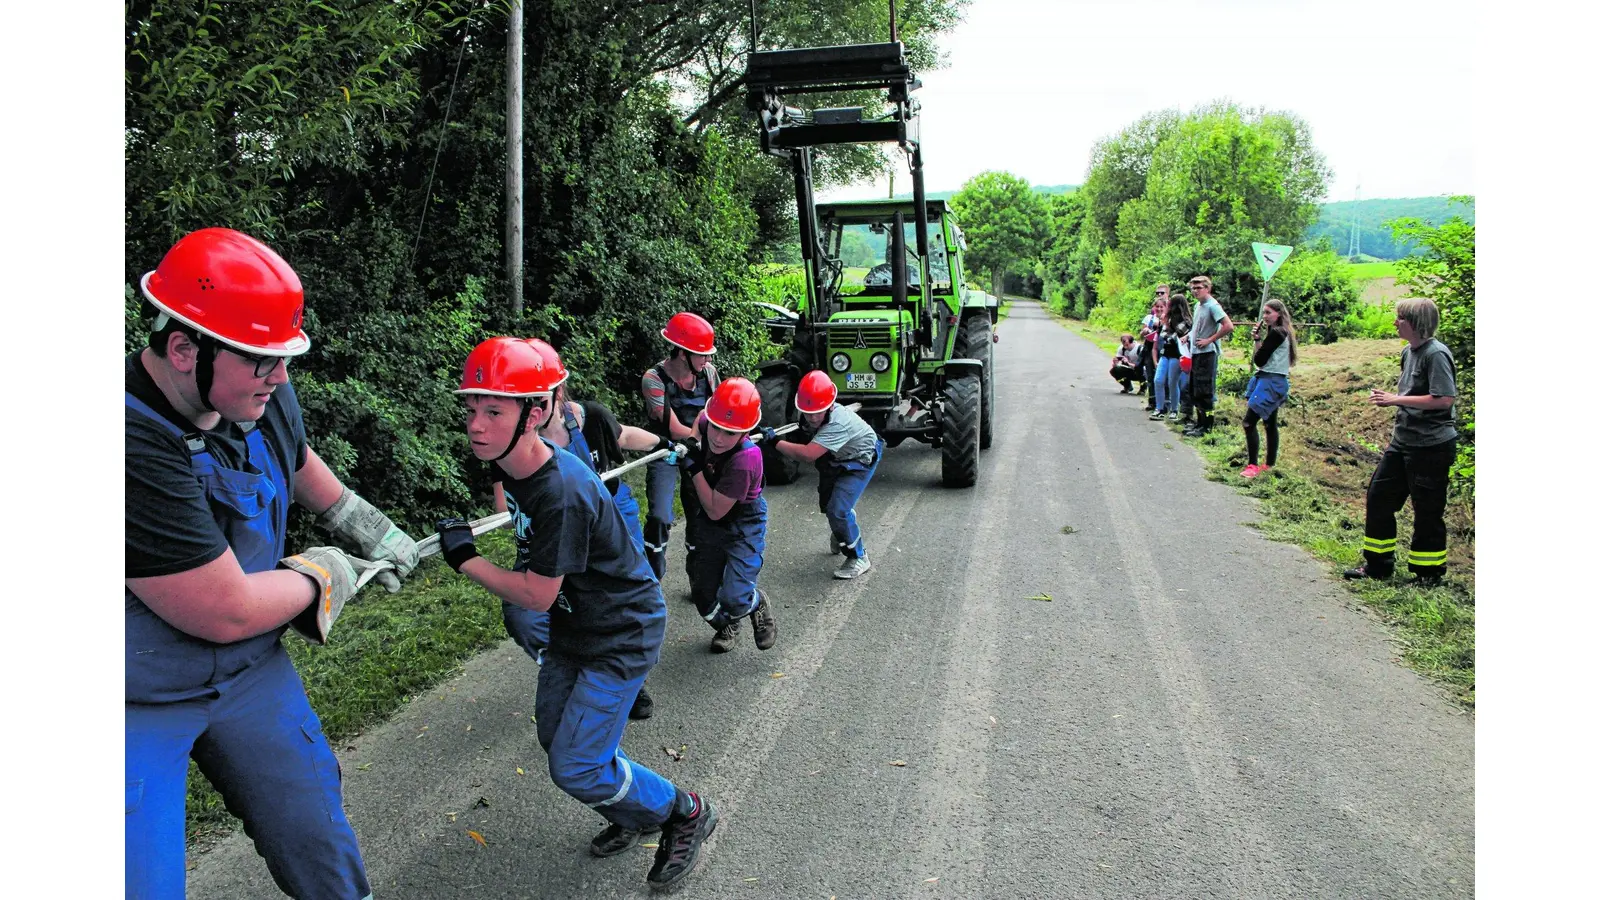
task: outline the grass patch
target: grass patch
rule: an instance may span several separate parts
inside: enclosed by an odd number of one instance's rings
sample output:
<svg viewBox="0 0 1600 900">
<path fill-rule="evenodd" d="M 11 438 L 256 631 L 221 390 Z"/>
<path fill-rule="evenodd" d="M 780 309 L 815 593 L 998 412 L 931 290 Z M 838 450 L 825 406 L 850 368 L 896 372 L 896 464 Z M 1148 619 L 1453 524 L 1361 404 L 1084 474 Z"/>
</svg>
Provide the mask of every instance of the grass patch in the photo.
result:
<svg viewBox="0 0 1600 900">
<path fill-rule="evenodd" d="M 1392 261 L 1380 261 L 1376 262 L 1347 263 L 1347 270 L 1351 276 L 1359 280 L 1386 277 L 1395 277 L 1397 273 L 1396 264 Z"/>
<path fill-rule="evenodd" d="M 1009 314 L 1013 301 L 1006 299 L 999 304 L 997 314 L 997 323 L 1005 320 Z"/>
<path fill-rule="evenodd" d="M 1268 539 L 1296 543 L 1337 570 L 1360 564 L 1366 485 L 1391 434 L 1394 411 L 1371 406 L 1365 399 L 1373 386 L 1394 390 L 1402 340 L 1346 340 L 1329 345 L 1301 345 L 1301 361 L 1292 371 L 1290 400 L 1279 413 L 1281 442 L 1278 464 L 1267 477 L 1245 480 L 1238 474 L 1247 460 L 1242 426 L 1245 405 L 1241 394 L 1247 378 L 1244 346 L 1231 342 L 1219 373 L 1218 426 L 1203 439 L 1182 439 L 1194 445 L 1207 463 L 1207 479 L 1231 485 L 1260 501 L 1261 520 L 1255 525 Z M 1399 514 L 1400 561 L 1395 580 L 1344 582 L 1358 599 L 1388 626 L 1406 664 L 1442 684 L 1459 703 L 1471 708 L 1475 702 L 1475 543 L 1474 506 L 1471 500 L 1452 496 L 1445 511 L 1449 546 L 1448 575 L 1440 587 L 1420 589 L 1407 586 L 1405 564 L 1413 522 L 1409 505 Z M 1112 353 L 1118 344 L 1116 333 L 1063 318 L 1063 324 Z"/>
</svg>

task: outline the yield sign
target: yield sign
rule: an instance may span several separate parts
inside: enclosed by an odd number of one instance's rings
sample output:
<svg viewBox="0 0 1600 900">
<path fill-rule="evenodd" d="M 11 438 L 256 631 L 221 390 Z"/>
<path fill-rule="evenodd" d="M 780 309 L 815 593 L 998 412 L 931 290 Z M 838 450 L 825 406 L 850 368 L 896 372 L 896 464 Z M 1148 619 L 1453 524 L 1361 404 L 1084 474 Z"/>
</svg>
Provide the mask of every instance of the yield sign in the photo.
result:
<svg viewBox="0 0 1600 900">
<path fill-rule="evenodd" d="M 1293 246 L 1276 245 L 1258 242 L 1253 242 L 1252 246 L 1263 280 L 1270 281 L 1274 274 L 1287 258 L 1293 250 Z"/>
</svg>

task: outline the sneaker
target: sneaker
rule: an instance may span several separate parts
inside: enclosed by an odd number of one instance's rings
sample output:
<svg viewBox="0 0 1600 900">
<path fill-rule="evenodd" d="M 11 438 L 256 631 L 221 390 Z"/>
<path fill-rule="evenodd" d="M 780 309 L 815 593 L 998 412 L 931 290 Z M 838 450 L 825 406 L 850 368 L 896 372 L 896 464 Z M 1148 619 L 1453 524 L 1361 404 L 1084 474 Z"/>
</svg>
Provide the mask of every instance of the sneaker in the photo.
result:
<svg viewBox="0 0 1600 900">
<path fill-rule="evenodd" d="M 1182 436 L 1197 438 L 1202 437 L 1206 434 L 1206 430 L 1200 428 L 1196 425 L 1191 425 L 1183 429 Z"/>
<path fill-rule="evenodd" d="M 734 646 L 738 632 L 737 619 L 717 630 L 710 644 L 712 652 L 723 653 L 730 651 Z"/>
<path fill-rule="evenodd" d="M 1133 389 L 1129 386 L 1124 386 L 1119 393 L 1122 394 L 1129 394 L 1133 393 Z"/>
<path fill-rule="evenodd" d="M 1391 577 L 1387 574 L 1378 574 L 1369 571 L 1367 563 L 1360 566 L 1344 570 L 1343 574 L 1343 578 L 1350 580 L 1367 579 L 1385 580 Z"/>
<path fill-rule="evenodd" d="M 659 827 L 649 828 L 639 831 L 625 828 L 611 823 L 607 828 L 593 838 L 590 844 L 591 855 L 604 858 L 619 854 L 635 846 L 643 834 L 659 831 Z"/>
<path fill-rule="evenodd" d="M 765 651 L 770 649 L 774 646 L 776 638 L 776 626 L 772 613 L 770 603 L 764 592 L 757 589 L 758 604 L 750 615 L 755 643 L 758 649 Z"/>
<path fill-rule="evenodd" d="M 1154 410 L 1149 413 L 1148 419 L 1158 421 L 1164 418 L 1164 414 L 1159 410 Z"/>
<path fill-rule="evenodd" d="M 1249 479 L 1253 479 L 1263 471 L 1263 467 L 1253 464 L 1244 467 L 1240 474 L 1242 478 Z"/>
<path fill-rule="evenodd" d="M 871 568 L 871 563 L 864 553 L 861 557 L 848 558 L 833 574 L 834 579 L 849 580 L 857 577 L 865 573 Z"/>
<path fill-rule="evenodd" d="M 650 718 L 653 714 L 653 699 L 642 685 L 630 710 L 628 718 L 632 720 L 642 720 Z"/>
<path fill-rule="evenodd" d="M 679 881 L 694 868 L 701 847 L 714 831 L 718 822 L 715 808 L 709 801 L 691 793 L 695 801 L 695 814 L 685 819 L 676 820 L 670 817 L 664 825 L 653 865 L 647 877 L 648 882 L 655 887 L 664 887 Z"/>
<path fill-rule="evenodd" d="M 1179 418 L 1179 414 L 1175 411 L 1168 413 L 1167 418 L 1169 422 L 1176 422 Z"/>
</svg>

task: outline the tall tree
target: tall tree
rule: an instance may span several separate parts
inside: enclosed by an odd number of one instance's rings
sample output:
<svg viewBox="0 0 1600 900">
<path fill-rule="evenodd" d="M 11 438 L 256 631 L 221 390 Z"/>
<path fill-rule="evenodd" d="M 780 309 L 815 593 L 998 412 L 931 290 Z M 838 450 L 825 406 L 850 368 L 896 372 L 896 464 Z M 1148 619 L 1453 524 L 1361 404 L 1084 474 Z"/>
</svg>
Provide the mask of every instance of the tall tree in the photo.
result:
<svg viewBox="0 0 1600 900">
<path fill-rule="evenodd" d="M 987 275 L 995 293 L 1000 293 L 1002 277 L 1008 272 L 1024 272 L 1031 268 L 1043 247 L 1048 231 L 1049 216 L 1044 200 L 1033 191 L 1026 180 L 1006 172 L 986 171 L 968 180 L 950 200 L 968 240 L 967 263 L 974 271 Z"/>
</svg>

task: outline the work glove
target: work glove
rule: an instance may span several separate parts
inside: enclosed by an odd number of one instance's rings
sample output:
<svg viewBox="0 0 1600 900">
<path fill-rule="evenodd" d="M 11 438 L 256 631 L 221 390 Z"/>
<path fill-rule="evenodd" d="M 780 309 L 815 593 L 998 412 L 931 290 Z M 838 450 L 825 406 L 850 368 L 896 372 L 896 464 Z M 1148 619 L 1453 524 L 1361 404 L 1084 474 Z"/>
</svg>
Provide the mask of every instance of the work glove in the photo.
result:
<svg viewBox="0 0 1600 900">
<path fill-rule="evenodd" d="M 658 436 L 658 440 L 656 444 L 649 452 L 657 452 L 663 450 L 671 450 L 675 446 L 668 436 L 662 436 Z"/>
<path fill-rule="evenodd" d="M 768 426 L 764 426 L 757 430 L 762 444 L 769 446 L 774 446 L 778 438 L 776 431 L 773 427 Z"/>
<path fill-rule="evenodd" d="M 308 641 L 317 644 L 326 644 L 332 627 L 346 603 L 355 593 L 358 579 L 353 562 L 343 551 L 333 547 L 313 547 L 292 556 L 280 559 L 278 565 L 305 575 L 318 585 L 317 598 L 305 610 L 290 622 L 292 628 Z"/>
<path fill-rule="evenodd" d="M 440 552 L 452 569 L 458 572 L 467 561 L 480 555 L 475 545 L 475 539 L 470 521 L 456 516 L 438 521 L 438 535 Z"/>
<path fill-rule="evenodd" d="M 346 487 L 336 502 L 318 518 L 318 523 L 333 536 L 344 541 L 357 550 L 362 557 L 375 561 L 388 560 L 395 568 L 381 572 L 374 578 L 391 593 L 399 592 L 402 579 L 408 576 L 418 563 L 419 553 L 416 542 L 373 505 Z"/>
<path fill-rule="evenodd" d="M 679 454 L 678 464 L 686 477 L 691 478 L 696 474 L 703 470 L 705 461 L 705 450 L 695 438 L 688 438 L 683 441 L 684 451 Z"/>
</svg>

